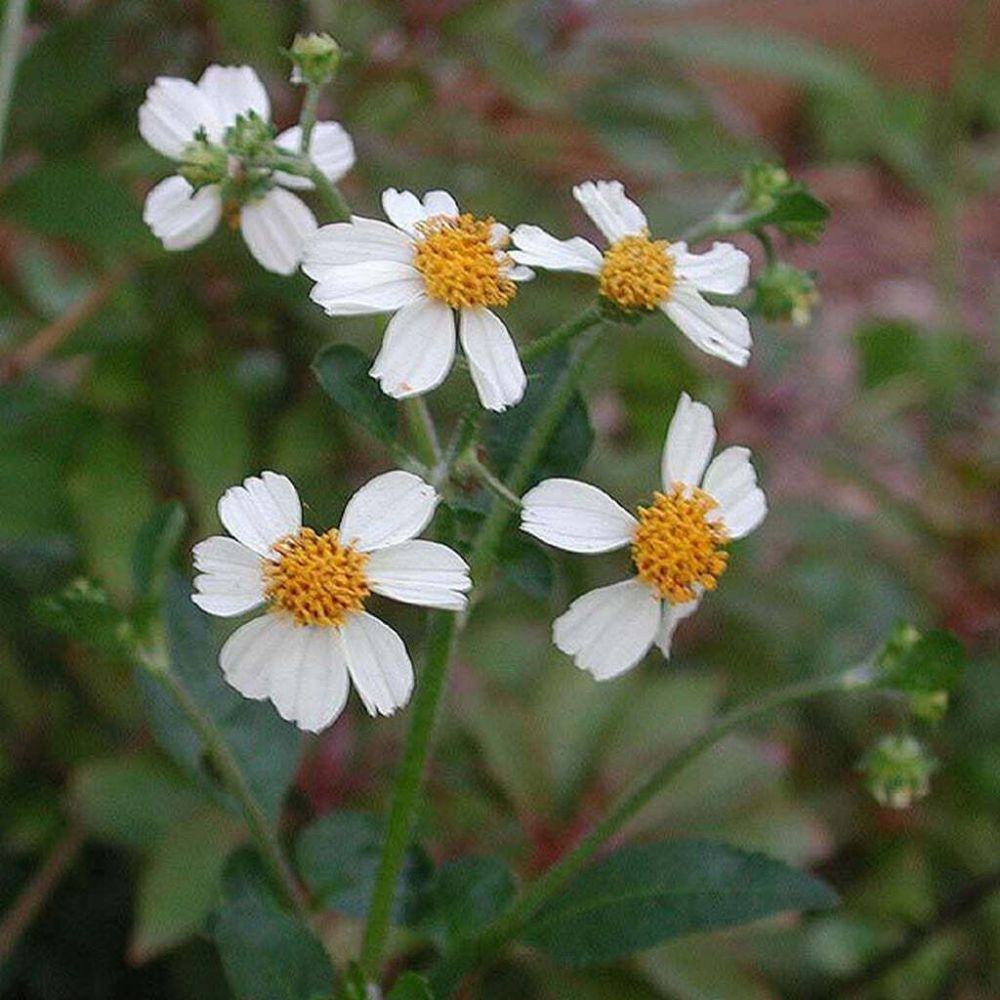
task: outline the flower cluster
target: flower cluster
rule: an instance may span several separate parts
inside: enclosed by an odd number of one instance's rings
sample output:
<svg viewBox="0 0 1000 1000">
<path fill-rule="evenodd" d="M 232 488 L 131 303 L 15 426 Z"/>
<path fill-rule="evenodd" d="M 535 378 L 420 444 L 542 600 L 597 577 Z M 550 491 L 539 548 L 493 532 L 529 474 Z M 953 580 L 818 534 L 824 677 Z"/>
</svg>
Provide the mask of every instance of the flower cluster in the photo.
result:
<svg viewBox="0 0 1000 1000">
<path fill-rule="evenodd" d="M 515 341 L 501 315 L 536 269 L 589 274 L 604 315 L 624 319 L 661 311 L 700 350 L 739 366 L 748 364 L 752 340 L 747 317 L 736 307 L 713 300 L 741 293 L 748 284 L 750 258 L 727 242 L 696 253 L 683 241 L 654 238 L 644 213 L 618 181 L 588 181 L 573 188 L 573 197 L 607 242 L 603 249 L 581 236 L 560 239 L 532 224 L 508 225 L 462 209 L 446 190 L 415 193 L 390 187 L 380 198 L 386 221 L 356 215 L 319 227 L 309 207 L 290 191 L 340 179 L 355 162 L 352 140 L 336 122 L 304 123 L 275 134 L 266 91 L 251 68 L 211 66 L 197 83 L 162 77 L 151 87 L 139 114 L 140 132 L 150 145 L 179 162 L 179 173 L 154 187 L 147 199 L 144 218 L 169 250 L 186 249 L 206 238 L 224 215 L 241 230 L 252 254 L 267 269 L 288 275 L 300 267 L 314 283 L 310 296 L 328 315 L 391 314 L 369 375 L 395 400 L 422 395 L 440 385 L 453 367 L 459 344 L 482 407 L 500 412 L 521 402 L 528 381 Z M 266 613 L 238 627 L 222 648 L 219 660 L 227 681 L 248 698 L 269 698 L 283 717 L 310 731 L 328 726 L 343 710 L 352 683 L 370 714 L 390 714 L 409 700 L 414 672 L 401 637 L 365 609 L 372 594 L 460 613 L 472 584 L 464 558 L 444 544 L 416 538 L 428 526 L 438 499 L 437 487 L 408 471 L 387 472 L 362 487 L 348 503 L 339 526 L 321 533 L 303 525 L 299 495 L 287 477 L 266 471 L 225 492 L 218 515 L 229 536 L 212 537 L 195 546 L 195 603 L 211 614 L 234 617 L 262 607 Z M 577 554 L 629 549 L 633 569 L 628 580 L 584 594 L 553 624 L 554 643 L 600 681 L 633 668 L 654 644 L 668 657 L 674 631 L 726 572 L 731 546 L 765 518 L 766 503 L 746 448 L 730 447 L 711 458 L 716 436 L 711 410 L 684 394 L 670 423 L 663 454 L 660 489 L 633 515 L 596 487 L 569 479 L 547 479 L 526 492 L 520 503 L 523 531 L 548 544 Z M 293 46 L 294 81 L 316 88 L 332 76 L 340 53 L 331 39 L 316 35 Z"/>
</svg>

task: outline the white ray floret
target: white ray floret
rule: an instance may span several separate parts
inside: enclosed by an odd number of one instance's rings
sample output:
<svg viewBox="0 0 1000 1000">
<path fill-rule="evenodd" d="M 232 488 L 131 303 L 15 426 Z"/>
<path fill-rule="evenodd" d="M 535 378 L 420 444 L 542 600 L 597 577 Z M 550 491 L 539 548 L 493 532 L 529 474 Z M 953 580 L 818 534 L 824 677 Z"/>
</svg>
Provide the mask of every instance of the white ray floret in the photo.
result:
<svg viewBox="0 0 1000 1000">
<path fill-rule="evenodd" d="M 652 504 L 635 517 L 597 487 L 575 480 L 551 478 L 530 489 L 522 499 L 522 529 L 545 543 L 575 553 L 602 553 L 630 547 L 635 574 L 622 582 L 588 592 L 575 600 L 553 626 L 554 644 L 600 681 L 615 677 L 634 667 L 655 643 L 669 659 L 673 635 L 678 623 L 695 612 L 705 591 L 713 589 L 729 558 L 724 547 L 755 529 L 767 514 L 765 493 L 759 488 L 748 448 L 730 446 L 711 459 L 716 435 L 711 409 L 683 393 L 668 428 L 661 464 L 661 487 Z"/>
<path fill-rule="evenodd" d="M 359 489 L 346 506 L 338 529 L 321 535 L 302 526 L 302 508 L 296 489 L 287 477 L 267 471 L 227 490 L 219 502 L 219 518 L 230 535 L 209 537 L 193 548 L 196 571 L 194 602 L 208 613 L 223 617 L 237 616 L 264 606 L 266 612 L 236 629 L 221 648 L 220 664 L 227 681 L 249 699 L 269 699 L 282 717 L 311 732 L 325 728 L 342 712 L 352 684 L 371 715 L 390 715 L 408 701 L 413 685 L 413 668 L 402 639 L 389 626 L 363 609 L 368 594 L 376 593 L 404 603 L 456 611 L 464 610 L 471 583 L 465 561 L 446 545 L 414 537 L 428 526 L 438 501 L 435 489 L 411 473 L 396 470 L 377 477 Z"/>
<path fill-rule="evenodd" d="M 627 197 L 623 186 L 618 180 L 581 183 L 572 190 L 575 198 L 610 245 L 603 251 L 581 236 L 561 241 L 535 225 L 520 225 L 513 231 L 511 256 L 523 265 L 558 271 L 572 271 L 597 277 L 602 295 L 628 311 L 659 309 L 667 315 L 684 335 L 705 352 L 737 365 L 747 365 L 751 346 L 750 324 L 741 310 L 708 302 L 702 293 L 736 295 L 746 287 L 749 274 L 749 257 L 729 243 L 714 243 L 706 253 L 692 253 L 684 242 L 652 241 L 648 224 L 642 209 Z"/>
</svg>

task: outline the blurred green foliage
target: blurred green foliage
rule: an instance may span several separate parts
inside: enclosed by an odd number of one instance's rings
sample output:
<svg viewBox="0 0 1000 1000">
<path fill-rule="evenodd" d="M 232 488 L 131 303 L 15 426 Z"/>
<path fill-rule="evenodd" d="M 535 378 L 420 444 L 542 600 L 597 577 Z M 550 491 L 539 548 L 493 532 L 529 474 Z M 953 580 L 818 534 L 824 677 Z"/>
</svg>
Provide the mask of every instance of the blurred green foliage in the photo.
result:
<svg viewBox="0 0 1000 1000">
<path fill-rule="evenodd" d="M 332 732 L 306 745 L 263 704 L 244 702 L 224 684 L 215 659 L 222 632 L 187 601 L 188 543 L 216 530 L 215 501 L 224 488 L 262 467 L 287 472 L 308 502 L 307 521 L 326 525 L 356 486 L 391 463 L 395 413 L 359 374 L 380 333 L 371 318 L 328 320 L 308 301 L 306 279 L 265 275 L 227 231 L 187 255 L 164 254 L 141 225 L 141 194 L 166 168 L 137 135 L 134 113 L 154 75 L 197 76 L 209 61 L 254 63 L 265 75 L 282 128 L 298 114 L 279 49 L 302 27 L 332 32 L 347 53 L 326 110 L 355 136 L 360 159 L 344 190 L 359 213 L 371 214 L 383 186 L 447 187 L 474 210 L 576 232 L 570 185 L 587 176 L 621 176 L 639 191 L 658 232 L 675 233 L 713 209 L 733 179 L 774 149 L 725 127 L 690 70 L 708 64 L 791 80 L 806 94 L 795 165 L 849 161 L 883 168 L 930 206 L 941 228 L 938 293 L 949 308 L 955 249 L 948 230 L 963 202 L 997 183 L 1000 68 L 967 58 L 947 95 L 883 88 L 856 59 L 768 33 L 651 26 L 640 41 L 610 29 L 657 7 L 548 1 L 269 3 L 264 0 L 44 2 L 32 6 L 31 44 L 18 70 L 6 160 L 0 173 L 0 852 L 0 904 L 6 912 L 41 866 L 65 847 L 65 872 L 11 955 L 0 956 L 0 993 L 32 1000 L 219 997 L 324 994 L 334 979 L 324 951 L 284 916 L 242 845 L 246 834 L 193 732 L 147 677 L 134 675 L 123 644 L 91 641 L 122 631 L 121 607 L 155 632 L 151 608 L 166 585 L 167 637 L 183 676 L 223 731 L 289 843 L 306 882 L 314 865 L 329 880 L 345 857 L 344 884 L 316 887 L 329 902 L 328 944 L 356 943 L 359 906 L 404 720 L 369 722 L 355 704 Z M 631 781 L 706 725 L 725 699 L 865 660 L 900 619 L 957 630 L 972 654 L 965 678 L 929 739 L 942 764 L 930 798 L 906 815 L 889 814 L 864 796 L 855 761 L 891 723 L 854 704 L 825 702 L 718 746 L 631 828 L 643 841 L 702 836 L 817 870 L 842 896 L 843 907 L 785 926 L 765 921 L 718 936 L 683 938 L 583 974 L 520 951 L 476 986 L 480 997 L 707 1000 L 839 996 L 902 1000 L 992 996 L 1000 990 L 1000 902 L 986 895 L 869 980 L 864 968 L 994 871 L 1000 851 L 1000 675 L 988 632 L 996 623 L 996 349 L 949 312 L 939 324 L 872 316 L 837 344 L 844 370 L 833 405 L 806 405 L 830 392 L 810 346 L 837 337 L 820 308 L 811 326 L 793 335 L 757 317 L 753 367 L 735 380 L 654 322 L 616 330 L 550 456 L 548 472 L 585 475 L 629 503 L 650 493 L 669 411 L 682 387 L 714 403 L 729 434 L 754 446 L 773 509 L 760 535 L 738 545 L 724 585 L 677 637 L 676 656 L 599 688 L 549 646 L 549 622 L 571 595 L 610 580 L 615 558 L 580 561 L 514 539 L 505 551 L 501 598 L 479 608 L 465 636 L 410 874 L 418 875 L 400 947 L 446 940 L 488 918 L 511 884 L 551 863 Z M 515 334 L 538 335 L 580 308 L 582 280 L 539 280 L 510 311 Z M 484 457 L 501 472 L 532 403 L 491 422 Z M 459 418 L 460 373 L 434 396 L 443 420 Z M 394 611 L 411 648 L 419 645 L 420 614 Z M 424 1000 L 423 983 L 403 977 L 391 997 Z M 468 865 L 493 894 L 474 898 Z"/>
</svg>

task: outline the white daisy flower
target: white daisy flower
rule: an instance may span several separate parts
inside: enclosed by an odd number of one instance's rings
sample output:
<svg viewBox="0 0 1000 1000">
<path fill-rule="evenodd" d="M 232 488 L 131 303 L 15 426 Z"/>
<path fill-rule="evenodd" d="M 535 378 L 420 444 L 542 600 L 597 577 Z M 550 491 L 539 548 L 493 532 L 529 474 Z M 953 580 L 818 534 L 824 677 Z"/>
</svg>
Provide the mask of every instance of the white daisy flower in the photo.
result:
<svg viewBox="0 0 1000 1000">
<path fill-rule="evenodd" d="M 206 612 L 223 617 L 237 616 L 264 605 L 269 612 L 239 627 L 221 648 L 220 664 L 228 683 L 249 699 L 270 699 L 282 717 L 304 730 L 318 731 L 329 725 L 345 707 L 350 678 L 370 715 L 390 715 L 409 700 L 414 681 L 412 665 L 403 642 L 394 630 L 364 610 L 365 600 L 372 592 L 410 604 L 459 611 L 465 608 L 471 583 L 465 561 L 447 545 L 415 538 L 430 522 L 438 499 L 435 489 L 407 471 L 391 471 L 364 484 L 347 503 L 339 528 L 320 534 L 302 525 L 301 504 L 295 487 L 287 477 L 267 471 L 227 490 L 218 503 L 219 518 L 232 537 L 213 536 L 194 546 L 195 584 L 194 602 Z"/>
<path fill-rule="evenodd" d="M 256 260 L 267 270 L 288 275 L 298 268 L 304 242 L 318 227 L 312 212 L 299 198 L 284 188 L 311 189 L 311 180 L 280 172 L 258 180 L 242 200 L 240 186 L 244 178 L 239 157 L 228 157 L 228 182 L 205 185 L 196 191 L 186 178 L 178 174 L 163 180 L 148 193 L 142 217 L 167 250 L 187 250 L 210 237 L 225 213 L 232 226 L 239 225 L 246 243 Z M 179 162 L 202 133 L 210 143 L 222 145 L 226 132 L 239 116 L 254 112 L 265 123 L 270 122 L 270 101 L 261 81 L 251 67 L 208 66 L 198 83 L 178 78 L 159 77 L 147 91 L 146 99 L 139 111 L 139 133 L 152 148 Z M 317 122 L 311 137 L 309 154 L 316 166 L 334 183 L 346 174 L 356 159 L 350 135 L 336 122 Z M 281 149 L 298 155 L 301 138 L 299 125 L 279 133 L 273 141 Z"/>
<path fill-rule="evenodd" d="M 635 575 L 625 581 L 584 594 L 553 624 L 554 643 L 600 681 L 618 676 L 636 665 L 655 642 L 667 658 L 676 625 L 696 610 L 704 591 L 714 589 L 728 562 L 727 544 L 748 534 L 760 524 L 768 510 L 746 447 L 729 447 L 709 462 L 716 437 L 711 409 L 683 394 L 671 421 L 662 458 L 662 492 L 655 492 L 651 506 L 639 507 L 635 518 L 602 490 L 574 479 L 547 479 L 529 491 L 522 499 L 522 530 L 549 544 L 576 553 L 603 553 L 630 546 Z"/>
<path fill-rule="evenodd" d="M 733 295 L 746 288 L 749 272 L 749 257 L 729 243 L 715 243 L 707 253 L 689 253 L 686 243 L 651 239 L 646 217 L 640 207 L 628 198 L 619 181 L 586 182 L 572 189 L 575 198 L 610 244 L 603 252 L 581 236 L 561 241 L 535 225 L 519 225 L 511 235 L 516 248 L 509 253 L 520 264 L 597 276 L 601 296 L 626 311 L 662 310 L 689 339 L 707 353 L 741 366 L 749 361 L 751 337 L 748 319 L 739 309 L 708 303 L 701 292 Z"/>
<path fill-rule="evenodd" d="M 516 264 L 507 253 L 509 229 L 494 220 L 461 213 L 453 197 L 445 191 L 428 191 L 422 201 L 410 192 L 387 189 L 382 196 L 383 210 L 392 224 L 355 216 L 351 222 L 323 226 L 307 244 L 302 269 L 317 282 L 310 296 L 331 316 L 392 312 L 381 347 L 370 371 L 386 394 L 399 399 L 426 393 L 440 384 L 453 366 L 457 330 L 482 406 L 498 412 L 521 401 L 526 385 L 526 376 L 510 333 L 491 309 L 509 304 L 517 292 L 517 282 L 533 277 L 531 270 Z"/>
</svg>

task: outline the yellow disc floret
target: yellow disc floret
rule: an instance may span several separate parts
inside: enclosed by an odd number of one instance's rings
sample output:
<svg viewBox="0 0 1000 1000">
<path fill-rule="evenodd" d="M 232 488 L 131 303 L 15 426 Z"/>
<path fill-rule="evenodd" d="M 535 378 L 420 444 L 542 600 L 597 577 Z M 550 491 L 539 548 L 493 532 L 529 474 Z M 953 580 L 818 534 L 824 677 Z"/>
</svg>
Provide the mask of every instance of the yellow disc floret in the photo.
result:
<svg viewBox="0 0 1000 1000">
<path fill-rule="evenodd" d="M 477 219 L 465 212 L 457 217 L 438 216 L 416 223 L 419 237 L 416 242 L 414 264 L 424 277 L 429 295 L 453 308 L 483 306 L 490 307 L 507 305 L 516 294 L 517 286 L 506 274 L 514 263 L 504 251 L 510 240 L 505 236 L 498 240 L 494 235 L 495 219 Z"/>
<path fill-rule="evenodd" d="M 599 277 L 599 290 L 601 295 L 626 310 L 652 310 L 668 298 L 675 281 L 673 260 L 668 251 L 669 243 L 665 240 L 652 241 L 646 233 L 623 236 L 604 251 L 604 260 Z"/>
<path fill-rule="evenodd" d="M 277 561 L 266 560 L 264 564 L 265 594 L 275 608 L 290 612 L 297 624 L 340 626 L 349 613 L 361 610 L 370 590 L 365 571 L 368 555 L 340 542 L 337 530 L 332 529 L 321 535 L 309 528 L 302 528 L 296 534 L 287 536 L 274 544 L 273 550 L 279 557 Z"/>
<path fill-rule="evenodd" d="M 709 521 L 706 516 L 718 503 L 704 491 L 676 483 L 668 494 L 656 492 L 651 506 L 638 508 L 638 523 L 630 551 L 639 577 L 656 589 L 661 597 L 673 604 L 687 603 L 697 596 L 696 585 L 706 590 L 713 590 L 727 565 L 729 555 L 724 549 L 730 539 L 721 521 Z"/>
</svg>

